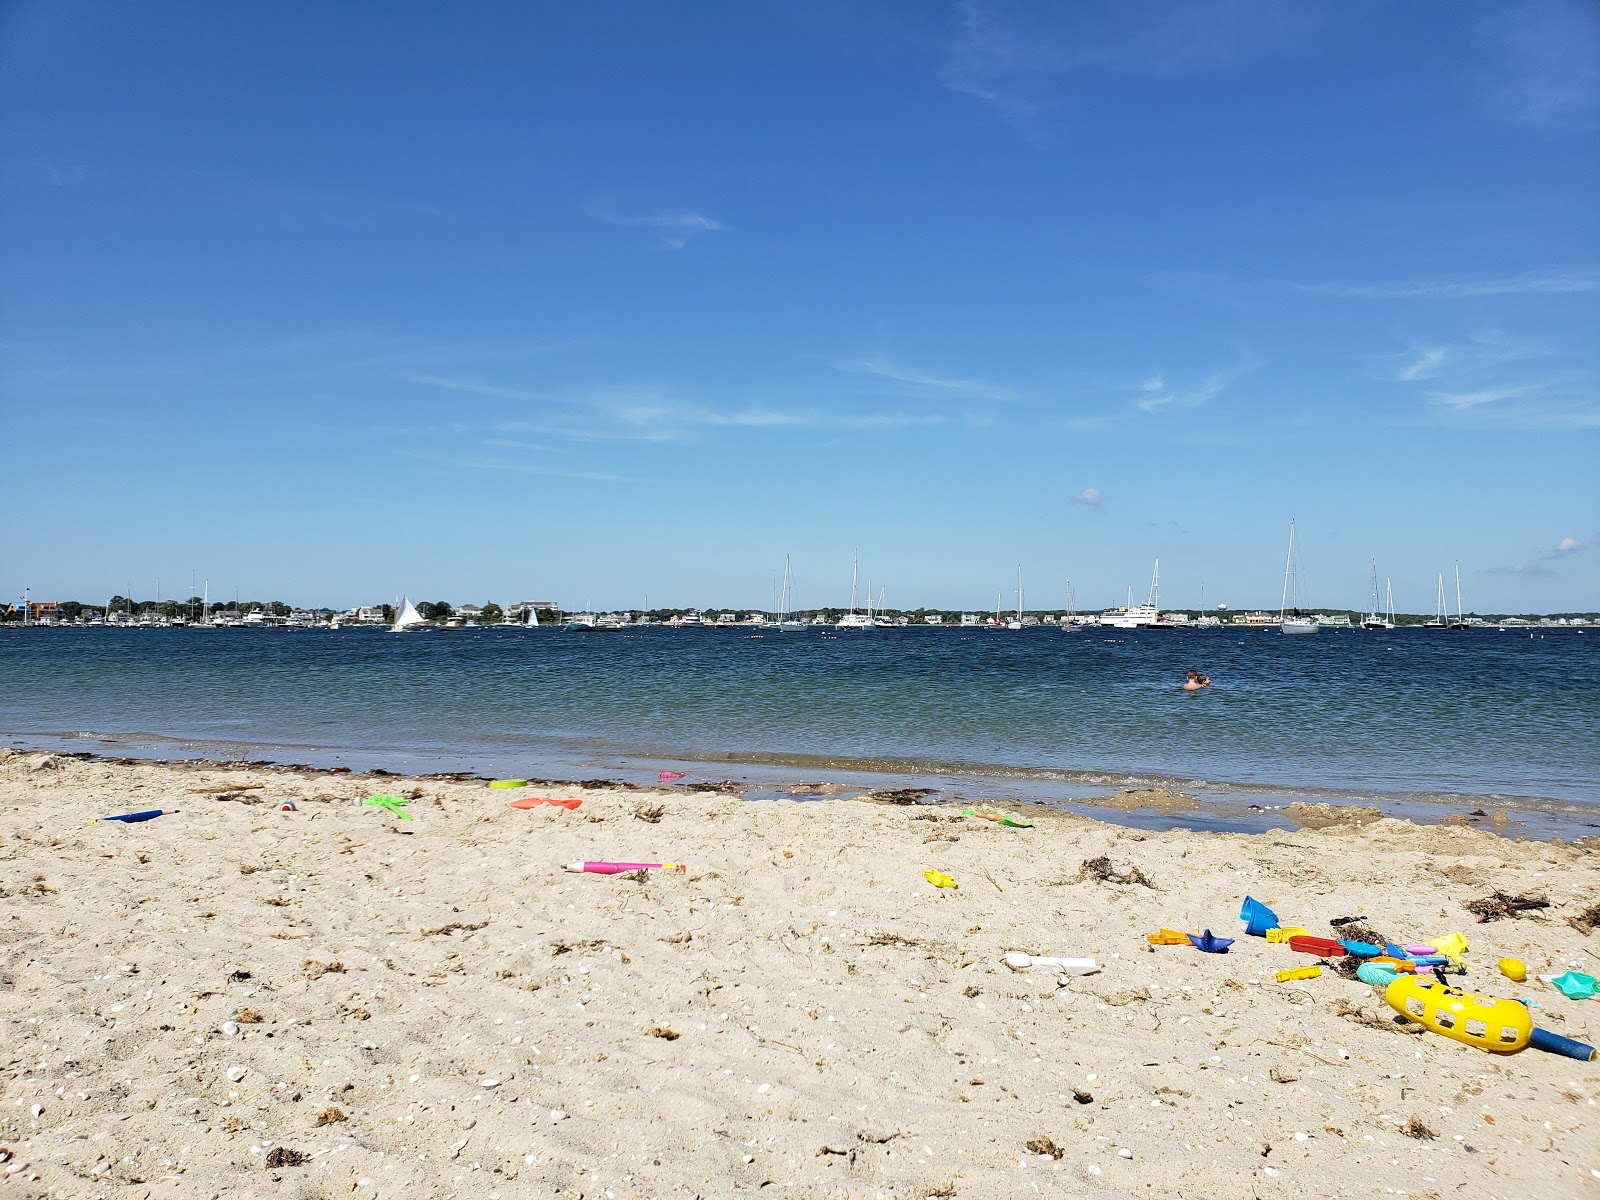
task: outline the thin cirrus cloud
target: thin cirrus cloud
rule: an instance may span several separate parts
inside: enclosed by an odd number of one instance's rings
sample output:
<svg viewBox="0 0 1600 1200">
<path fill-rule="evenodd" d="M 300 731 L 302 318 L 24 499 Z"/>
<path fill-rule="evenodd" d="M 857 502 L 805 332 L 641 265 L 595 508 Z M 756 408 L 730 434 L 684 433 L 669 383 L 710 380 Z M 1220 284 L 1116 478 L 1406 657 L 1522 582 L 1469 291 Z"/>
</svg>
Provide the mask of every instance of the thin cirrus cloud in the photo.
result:
<svg viewBox="0 0 1600 1200">
<path fill-rule="evenodd" d="M 1086 507 L 1098 508 L 1102 505 L 1104 498 L 1102 491 L 1095 487 L 1091 486 L 1085 488 L 1073 497 L 1073 503 Z"/>
<path fill-rule="evenodd" d="M 1600 291 L 1600 271 L 1583 269 L 1525 273 L 1521 275 L 1489 279 L 1398 281 L 1363 284 L 1335 283 L 1337 282 L 1291 284 L 1296 291 L 1345 298 L 1371 299 L 1462 298 L 1514 295 L 1559 295 Z"/>
<path fill-rule="evenodd" d="M 1509 428 L 1542 429 L 1592 428 L 1600 424 L 1600 405 L 1596 404 L 1592 373 L 1582 366 L 1555 365 L 1574 356 L 1555 347 L 1493 333 L 1475 335 L 1452 345 L 1414 345 L 1399 354 L 1387 356 L 1388 363 L 1400 362 L 1390 377 L 1396 383 L 1421 385 L 1427 405 L 1448 419 Z"/>
<path fill-rule="evenodd" d="M 834 365 L 841 372 L 875 378 L 896 385 L 896 391 L 926 398 L 943 398 L 996 401 L 1007 401 L 1017 398 L 1012 389 L 984 379 L 941 376 L 906 367 L 881 358 L 842 359 Z"/>
<path fill-rule="evenodd" d="M 1248 61 L 1290 53 L 1306 44 L 1326 19 L 1309 6 L 1284 5 L 1267 0 L 1215 0 L 1208 4 L 1140 5 L 1113 0 L 1083 1 L 1069 5 L 1002 6 L 981 0 L 964 0 L 956 6 L 957 24 L 944 48 L 938 79 L 948 90 L 975 98 L 1009 118 L 1023 123 L 1055 106 L 1059 89 L 1071 73 L 1090 68 L 1138 77 L 1178 77 L 1225 69 Z"/>
<path fill-rule="evenodd" d="M 631 214 L 620 212 L 607 205 L 594 205 L 585 210 L 592 219 L 619 226 L 646 229 L 655 232 L 660 247 L 671 250 L 681 250 L 701 234 L 727 231 L 728 227 L 724 222 L 696 211 L 659 211 L 642 214 Z"/>
<path fill-rule="evenodd" d="M 534 401 L 545 399 L 541 394 L 527 390 L 486 383 L 470 379 L 407 371 L 393 373 L 394 378 L 431 387 L 497 400 Z"/>
<path fill-rule="evenodd" d="M 1443 346 L 1422 346 L 1414 348 L 1409 361 L 1397 371 L 1395 378 L 1400 381 L 1411 382 L 1431 378 L 1436 374 L 1449 356 L 1448 348 Z"/>
<path fill-rule="evenodd" d="M 456 461 L 454 465 L 464 470 L 494 471 L 601 482 L 635 482 L 629 477 L 606 473 L 575 471 L 501 459 L 471 458 Z"/>
<path fill-rule="evenodd" d="M 1591 0 L 1527 0 L 1523 3 L 1491 6 L 1479 26 L 1479 38 L 1491 59 L 1485 97 L 1489 113 L 1502 121 L 1550 131 L 1592 128 L 1600 108 L 1600 11 Z"/>
<path fill-rule="evenodd" d="M 1223 392 L 1228 385 L 1247 371 L 1249 367 L 1240 367 L 1209 374 L 1196 386 L 1186 388 L 1172 387 L 1162 372 L 1157 372 L 1137 385 L 1137 394 L 1134 401 L 1135 406 L 1144 411 L 1156 411 L 1170 407 L 1199 407 Z"/>
</svg>

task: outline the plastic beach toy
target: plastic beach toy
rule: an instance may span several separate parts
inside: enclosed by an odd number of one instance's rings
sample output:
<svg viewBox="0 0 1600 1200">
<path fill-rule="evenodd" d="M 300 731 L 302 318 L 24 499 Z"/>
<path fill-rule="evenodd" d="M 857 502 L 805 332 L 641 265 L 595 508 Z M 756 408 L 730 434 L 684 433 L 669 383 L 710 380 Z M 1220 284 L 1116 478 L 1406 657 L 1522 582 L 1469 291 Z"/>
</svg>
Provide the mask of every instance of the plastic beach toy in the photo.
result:
<svg viewBox="0 0 1600 1200">
<path fill-rule="evenodd" d="M 1311 936 L 1310 931 L 1300 927 L 1291 926 L 1268 929 L 1265 936 L 1269 943 L 1287 944 L 1295 936 Z"/>
<path fill-rule="evenodd" d="M 297 811 L 297 807 L 294 802 L 290 800 L 286 800 L 276 806 L 278 811 L 283 812 L 290 812 Z"/>
<path fill-rule="evenodd" d="M 1468 950 L 1468 940 L 1465 935 L 1459 932 L 1453 932 L 1434 940 L 1429 944 L 1435 952 L 1444 955 L 1453 961 L 1458 959 Z"/>
<path fill-rule="evenodd" d="M 410 802 L 400 797 L 385 794 L 372 796 L 362 801 L 362 806 L 376 806 L 386 809 L 402 820 L 412 820 L 411 815 L 403 811 L 404 806 Z"/>
<path fill-rule="evenodd" d="M 1392 964 L 1368 961 L 1361 964 L 1357 969 L 1356 975 L 1360 981 L 1369 985 L 1385 988 L 1401 976 L 1401 972 Z"/>
<path fill-rule="evenodd" d="M 1229 938 L 1222 938 L 1214 936 L 1210 930 L 1206 929 L 1202 935 L 1187 935 L 1189 940 L 1195 947 L 1203 952 L 1220 954 L 1227 953 L 1234 940 Z"/>
<path fill-rule="evenodd" d="M 1559 976 L 1549 977 L 1547 981 L 1569 999 L 1585 999 L 1594 997 L 1598 991 L 1596 977 L 1570 970 Z"/>
<path fill-rule="evenodd" d="M 958 883 L 951 877 L 935 870 L 929 869 L 924 872 L 924 878 L 935 887 L 955 889 L 959 887 Z"/>
<path fill-rule="evenodd" d="M 1347 954 L 1364 959 L 1376 957 L 1388 953 L 1385 949 L 1369 943 L 1351 940 L 1341 940 L 1340 944 L 1344 947 Z M 1403 958 L 1403 955 L 1390 955 L 1396 958 Z"/>
<path fill-rule="evenodd" d="M 1098 972 L 1099 968 L 1094 958 L 1073 958 L 1038 956 L 1017 952 L 1008 952 L 1001 957 L 1004 964 L 1011 969 L 1021 971 L 1033 967 L 1041 967 L 1052 968 L 1069 975 L 1084 975 Z"/>
<path fill-rule="evenodd" d="M 1280 926 L 1280 921 L 1270 908 L 1248 895 L 1243 901 L 1240 912 L 1240 919 L 1245 922 L 1245 932 L 1252 936 L 1265 936 L 1268 930 Z"/>
<path fill-rule="evenodd" d="M 98 823 L 102 821 L 111 821 L 127 823 L 141 822 L 157 818 L 161 816 L 175 814 L 180 810 L 164 810 L 154 809 L 115 815 L 94 819 L 93 823 Z"/>
<path fill-rule="evenodd" d="M 683 773 L 667 770 L 663 770 L 658 773 L 658 782 L 668 782 L 675 781 L 684 777 Z"/>
<path fill-rule="evenodd" d="M 1561 1055 L 1582 1061 L 1595 1061 L 1600 1055 L 1596 1048 L 1585 1043 L 1556 1034 L 1535 1026 L 1531 1033 L 1528 1044 L 1534 1048 Z"/>
<path fill-rule="evenodd" d="M 598 861 L 586 861 L 567 864 L 564 869 L 571 873 L 616 874 L 642 870 L 661 870 L 682 873 L 686 872 L 686 864 L 668 862 L 656 863 L 633 863 Z"/>
<path fill-rule="evenodd" d="M 1499 960 L 1497 964 L 1498 969 L 1503 976 L 1515 982 L 1524 982 L 1527 977 L 1527 969 L 1525 964 L 1518 959 L 1506 957 Z"/>
<path fill-rule="evenodd" d="M 962 809 L 962 815 L 993 821 L 1001 826 L 1012 828 L 1033 828 L 1032 823 L 1022 821 L 1014 815 L 972 808 Z"/>
<path fill-rule="evenodd" d="M 493 789 L 510 789 L 519 788 L 527 785 L 527 780 L 523 779 L 501 779 L 491 781 L 488 786 Z"/>
<path fill-rule="evenodd" d="M 1147 936 L 1147 942 L 1153 945 L 1180 945 L 1187 946 L 1191 944 L 1190 935 L 1184 932 L 1163 928 L 1158 933 Z"/>
<path fill-rule="evenodd" d="M 1452 1039 L 1496 1053 L 1513 1053 L 1527 1046 L 1533 1029 L 1530 1011 L 1517 1001 L 1470 994 L 1435 981 L 1413 976 L 1401 976 L 1385 989 L 1385 1001 L 1395 1010 L 1423 1025 L 1426 1029 Z"/>
<path fill-rule="evenodd" d="M 546 797 L 523 797 L 507 803 L 507 808 L 525 810 L 545 805 L 563 808 L 569 811 L 575 811 L 583 802 L 579 799 L 558 799 Z"/>
<path fill-rule="evenodd" d="M 1280 983 L 1304 979 L 1315 978 L 1321 975 L 1321 967 L 1319 963 L 1306 966 L 1281 970 L 1275 973 L 1275 980 Z"/>
<path fill-rule="evenodd" d="M 1319 957 L 1337 957 L 1347 954 L 1344 945 L 1333 939 L 1307 935 L 1298 935 L 1290 938 L 1288 944 L 1292 951 L 1314 954 Z"/>
</svg>

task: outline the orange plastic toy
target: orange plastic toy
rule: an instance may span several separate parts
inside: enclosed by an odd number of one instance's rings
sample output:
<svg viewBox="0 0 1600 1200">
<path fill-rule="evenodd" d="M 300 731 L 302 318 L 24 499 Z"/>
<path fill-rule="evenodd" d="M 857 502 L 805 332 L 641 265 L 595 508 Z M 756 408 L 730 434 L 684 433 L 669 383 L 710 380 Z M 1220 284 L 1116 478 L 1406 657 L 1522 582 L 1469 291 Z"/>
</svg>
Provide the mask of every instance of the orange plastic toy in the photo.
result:
<svg viewBox="0 0 1600 1200">
<path fill-rule="evenodd" d="M 1164 928 L 1157 933 L 1147 936 L 1147 941 L 1153 945 L 1191 945 L 1189 934 Z"/>
</svg>

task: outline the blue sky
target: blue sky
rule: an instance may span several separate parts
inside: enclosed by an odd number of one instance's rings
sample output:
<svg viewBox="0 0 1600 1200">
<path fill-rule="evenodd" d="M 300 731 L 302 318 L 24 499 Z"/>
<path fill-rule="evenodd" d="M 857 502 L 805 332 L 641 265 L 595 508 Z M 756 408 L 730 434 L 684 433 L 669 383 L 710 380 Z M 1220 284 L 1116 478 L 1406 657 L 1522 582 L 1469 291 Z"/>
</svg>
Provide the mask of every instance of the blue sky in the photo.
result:
<svg viewBox="0 0 1600 1200">
<path fill-rule="evenodd" d="M 0 596 L 186 595 L 193 577 L 213 591 L 306 603 L 553 598 L 566 605 L 766 605 L 788 552 L 802 606 L 847 603 L 852 552 L 891 606 L 988 607 L 1023 566 L 1029 606 L 1059 605 L 1069 578 L 1080 608 L 1142 597 L 1159 556 L 1163 604 L 1277 605 L 1289 519 L 1297 519 L 1309 603 L 1364 607 L 1373 559 L 1403 611 L 1432 611 L 1435 577 L 1459 559 L 1468 610 L 1553 611 L 1600 608 L 1600 221 L 1600 10 L 1587 3 L 1093 3 L 83 4 L 53 0 L 0 11 L 0 383 L 0 462 L 13 512 L 0 529 Z"/>
</svg>

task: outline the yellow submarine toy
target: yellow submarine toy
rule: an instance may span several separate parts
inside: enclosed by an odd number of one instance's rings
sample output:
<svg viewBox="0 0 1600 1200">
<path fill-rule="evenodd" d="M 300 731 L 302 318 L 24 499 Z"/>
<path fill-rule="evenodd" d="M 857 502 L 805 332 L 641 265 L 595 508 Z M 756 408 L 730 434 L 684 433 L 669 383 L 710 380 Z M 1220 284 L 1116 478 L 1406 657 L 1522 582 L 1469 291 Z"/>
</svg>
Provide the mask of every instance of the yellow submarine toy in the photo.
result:
<svg viewBox="0 0 1600 1200">
<path fill-rule="evenodd" d="M 1443 1036 L 1496 1053 L 1516 1053 L 1527 1046 L 1533 1031 L 1532 1016 L 1520 1002 L 1466 993 L 1438 982 L 1411 975 L 1401 975 L 1385 988 L 1385 1000 L 1393 1009 Z"/>
</svg>

